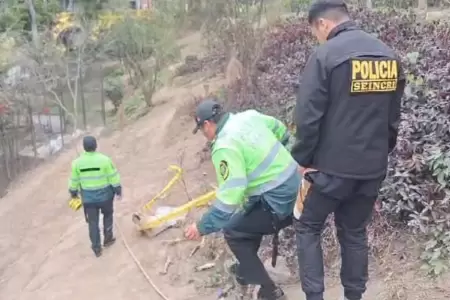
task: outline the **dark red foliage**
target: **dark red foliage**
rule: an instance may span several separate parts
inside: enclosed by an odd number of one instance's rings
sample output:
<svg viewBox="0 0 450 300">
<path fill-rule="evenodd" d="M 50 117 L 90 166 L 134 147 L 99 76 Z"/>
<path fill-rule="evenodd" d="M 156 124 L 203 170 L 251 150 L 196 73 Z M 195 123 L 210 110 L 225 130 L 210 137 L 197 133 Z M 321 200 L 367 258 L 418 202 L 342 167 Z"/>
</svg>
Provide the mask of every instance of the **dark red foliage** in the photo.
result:
<svg viewBox="0 0 450 300">
<path fill-rule="evenodd" d="M 437 205 L 436 202 L 445 203 L 450 199 L 450 193 L 436 179 L 430 169 L 430 160 L 435 150 L 449 151 L 450 145 L 450 26 L 442 22 L 436 22 L 425 24 L 417 22 L 415 14 L 392 10 L 388 12 L 376 12 L 358 11 L 353 13 L 353 18 L 359 26 L 378 37 L 397 51 L 404 63 L 405 71 L 408 76 L 408 83 L 402 105 L 403 120 L 400 126 L 398 145 L 390 159 L 389 173 L 380 196 L 383 201 L 384 210 L 401 217 L 403 221 L 408 220 L 412 228 L 423 228 L 427 224 L 435 224 L 438 217 L 441 221 L 450 211 L 447 205 Z M 238 91 L 234 104 L 235 109 L 256 108 L 280 118 L 288 123 L 292 122 L 291 111 L 295 104 L 295 89 L 307 60 L 317 43 L 311 35 L 309 27 L 305 19 L 300 18 L 287 21 L 270 29 L 264 47 L 262 56 L 258 64 L 252 88 Z M 423 213 L 426 207 L 431 208 L 425 215 L 426 222 L 414 216 Z M 450 220 L 446 222 L 450 228 Z"/>
</svg>

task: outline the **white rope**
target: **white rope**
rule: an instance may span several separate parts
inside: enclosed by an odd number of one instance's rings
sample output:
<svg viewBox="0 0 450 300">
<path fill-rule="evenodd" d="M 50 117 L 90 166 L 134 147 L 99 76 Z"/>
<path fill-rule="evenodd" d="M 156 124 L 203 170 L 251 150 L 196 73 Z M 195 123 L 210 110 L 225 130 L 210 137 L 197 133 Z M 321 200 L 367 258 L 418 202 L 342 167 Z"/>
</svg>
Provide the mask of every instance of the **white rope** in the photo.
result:
<svg viewBox="0 0 450 300">
<path fill-rule="evenodd" d="M 124 244 L 130 255 L 146 279 L 147 281 L 163 300 L 170 300 L 156 285 L 145 270 L 140 262 L 134 254 L 127 242 L 123 233 L 117 221 L 115 223 L 117 230 L 121 236 L 123 244 Z"/>
</svg>

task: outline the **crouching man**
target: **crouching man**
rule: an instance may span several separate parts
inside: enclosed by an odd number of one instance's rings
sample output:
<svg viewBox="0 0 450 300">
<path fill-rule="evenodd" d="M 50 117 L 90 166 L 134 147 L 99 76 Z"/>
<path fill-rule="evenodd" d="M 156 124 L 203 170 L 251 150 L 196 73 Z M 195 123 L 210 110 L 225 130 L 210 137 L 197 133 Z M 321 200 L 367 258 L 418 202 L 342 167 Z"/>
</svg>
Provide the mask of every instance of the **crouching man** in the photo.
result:
<svg viewBox="0 0 450 300">
<path fill-rule="evenodd" d="M 113 202 L 115 194 L 120 200 L 122 191 L 120 181 L 120 177 L 111 159 L 103 154 L 96 152 L 97 146 L 97 142 L 95 138 L 91 136 L 86 136 L 83 140 L 84 153 L 72 162 L 72 173 L 69 182 L 69 191 L 72 198 L 76 198 L 80 192 L 84 209 L 85 217 L 89 227 L 89 235 L 92 245 L 92 249 L 97 257 L 101 256 L 102 252 L 99 224 L 99 218 L 100 210 L 103 215 L 104 248 L 110 246 L 115 242 L 115 238 L 113 234 Z"/>
<path fill-rule="evenodd" d="M 276 300 L 285 298 L 284 292 L 277 286 L 269 276 L 257 254 L 263 235 L 274 235 L 274 255 L 271 264 L 275 264 L 279 230 L 292 224 L 292 213 L 300 182 L 296 163 L 284 146 L 290 137 L 284 124 L 275 118 L 250 110 L 235 114 L 223 112 L 221 106 L 213 99 L 205 99 L 196 109 L 196 126 L 194 133 L 200 130 L 208 140 L 212 142 L 212 158 L 219 184 L 216 201 L 200 220 L 186 229 L 186 238 L 197 239 L 201 236 L 222 230 L 227 243 L 239 263 L 231 267 L 238 283 L 244 286 L 251 284 L 260 285 L 258 300 Z"/>
</svg>

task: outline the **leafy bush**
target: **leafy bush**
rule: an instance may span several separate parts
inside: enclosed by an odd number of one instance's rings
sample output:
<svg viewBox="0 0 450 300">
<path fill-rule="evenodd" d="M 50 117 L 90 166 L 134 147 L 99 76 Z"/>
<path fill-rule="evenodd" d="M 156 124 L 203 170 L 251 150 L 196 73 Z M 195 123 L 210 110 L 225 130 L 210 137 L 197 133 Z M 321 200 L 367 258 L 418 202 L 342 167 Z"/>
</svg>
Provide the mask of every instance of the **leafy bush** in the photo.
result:
<svg viewBox="0 0 450 300">
<path fill-rule="evenodd" d="M 0 32 L 11 30 L 26 31 L 31 31 L 31 21 L 26 1 L 9 0 L 5 0 L 4 3 L 0 3 Z M 51 24 L 54 17 L 61 9 L 58 0 L 37 0 L 33 2 L 35 7 L 37 19 L 37 24 L 40 30 L 44 30 L 47 26 Z"/>
<path fill-rule="evenodd" d="M 105 78 L 104 90 L 106 95 L 113 105 L 113 114 L 116 114 L 122 102 L 124 95 L 124 86 L 123 71 L 119 69 L 114 71 Z"/>
<path fill-rule="evenodd" d="M 397 147 L 390 157 L 388 175 L 380 194 L 384 212 L 392 216 L 396 216 L 413 230 L 424 234 L 429 239 L 422 257 L 426 263 L 427 271 L 437 275 L 448 268 L 448 256 L 450 252 L 450 188 L 450 120 L 449 116 L 450 110 L 450 27 L 443 22 L 419 23 L 413 13 L 391 10 L 379 12 L 357 11 L 352 15 L 359 26 L 378 37 L 390 46 L 394 48 L 403 60 L 408 79 L 408 83 L 403 100 L 403 120 L 401 124 Z M 305 19 L 299 18 L 278 24 L 268 32 L 261 59 L 257 63 L 257 67 L 260 72 L 251 82 L 255 84 L 250 94 L 237 86 L 237 98 L 230 104 L 237 109 L 255 107 L 280 118 L 292 125 L 292 109 L 295 104 L 295 91 L 301 73 L 309 56 L 316 45 Z"/>
<path fill-rule="evenodd" d="M 171 18 L 160 13 L 154 12 L 154 13 L 137 18 L 127 14 L 112 25 L 108 33 L 104 35 L 101 41 L 105 48 L 105 52 L 110 58 L 120 60 L 131 81 L 136 88 L 140 87 L 144 95 L 144 100 L 150 108 L 152 105 L 152 97 L 158 86 L 162 69 L 170 62 L 179 56 L 179 49 L 175 42 L 175 32 L 171 26 L 172 22 Z"/>
</svg>

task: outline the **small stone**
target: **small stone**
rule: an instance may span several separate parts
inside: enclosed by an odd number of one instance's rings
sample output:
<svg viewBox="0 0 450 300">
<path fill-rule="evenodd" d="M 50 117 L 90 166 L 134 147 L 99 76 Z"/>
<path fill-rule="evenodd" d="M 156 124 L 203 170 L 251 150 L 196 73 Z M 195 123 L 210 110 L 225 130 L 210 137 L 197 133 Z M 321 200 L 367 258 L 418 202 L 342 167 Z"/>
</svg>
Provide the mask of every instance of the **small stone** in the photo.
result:
<svg viewBox="0 0 450 300">
<path fill-rule="evenodd" d="M 291 273 L 287 265 L 286 259 L 282 256 L 278 256 L 277 260 L 276 267 L 272 267 L 271 260 L 272 262 L 271 258 L 267 259 L 264 263 L 264 265 L 269 275 L 275 282 L 276 283 L 281 285 L 288 284 L 292 283 L 297 281 L 295 277 Z"/>
</svg>

